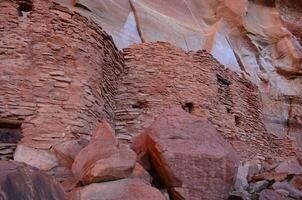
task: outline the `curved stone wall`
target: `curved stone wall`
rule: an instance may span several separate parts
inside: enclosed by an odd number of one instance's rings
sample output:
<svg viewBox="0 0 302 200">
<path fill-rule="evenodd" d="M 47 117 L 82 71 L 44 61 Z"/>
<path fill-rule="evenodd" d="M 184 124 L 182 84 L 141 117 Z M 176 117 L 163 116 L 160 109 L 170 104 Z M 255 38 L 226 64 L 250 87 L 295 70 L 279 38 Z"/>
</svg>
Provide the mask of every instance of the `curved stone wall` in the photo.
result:
<svg viewBox="0 0 302 200">
<path fill-rule="evenodd" d="M 19 149 L 15 159 L 40 167 L 39 164 L 30 163 L 29 154 L 42 157 L 41 164 L 44 160 L 57 160 L 48 152 L 53 146 L 73 138 L 89 139 L 91 132 L 104 117 L 113 125 L 114 111 L 114 97 L 117 79 L 123 68 L 122 56 L 113 43 L 112 38 L 93 22 L 75 12 L 70 11 L 64 7 L 50 1 L 22 1 L 6 0 L 0 2 L 0 83 L 1 87 L 0 94 L 0 123 L 20 123 L 22 131 L 24 137 L 19 144 Z"/>
<path fill-rule="evenodd" d="M 256 156 L 270 156 L 274 154 L 289 155 L 295 150 L 293 144 L 287 139 L 282 140 L 281 145 L 275 137 L 268 134 L 265 128 L 263 117 L 261 100 L 259 91 L 256 85 L 225 68 L 212 56 L 204 51 L 192 52 L 187 53 L 180 49 L 172 46 L 167 43 L 157 42 L 159 43 L 147 43 L 139 45 L 134 45 L 124 50 L 125 68 L 125 73 L 122 77 L 116 98 L 116 132 L 119 138 L 129 140 L 133 137 L 143 132 L 166 107 L 181 106 L 186 110 L 196 115 L 206 117 L 212 122 L 228 141 L 232 143 L 243 159 L 247 159 Z"/>
</svg>

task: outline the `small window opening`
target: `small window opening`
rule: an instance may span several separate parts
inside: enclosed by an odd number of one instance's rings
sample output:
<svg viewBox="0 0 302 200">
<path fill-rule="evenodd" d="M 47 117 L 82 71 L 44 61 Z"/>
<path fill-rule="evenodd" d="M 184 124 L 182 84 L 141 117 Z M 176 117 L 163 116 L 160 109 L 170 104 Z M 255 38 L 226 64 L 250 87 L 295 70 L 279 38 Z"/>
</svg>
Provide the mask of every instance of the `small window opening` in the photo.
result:
<svg viewBox="0 0 302 200">
<path fill-rule="evenodd" d="M 191 102 L 187 103 L 184 103 L 186 104 L 181 107 L 187 112 L 192 113 L 192 112 L 194 108 L 194 107 L 193 103 L 189 103 Z"/>
<path fill-rule="evenodd" d="M 22 138 L 23 137 L 21 133 L 21 123 L 4 123 L 0 122 L 0 160 L 8 160 L 13 159 L 13 155 L 16 148 L 17 144 Z"/>
<path fill-rule="evenodd" d="M 24 17 L 26 17 L 29 13 L 30 12 L 31 12 L 33 8 L 32 3 L 31 1 L 23 1 L 19 3 L 18 12 L 19 16 Z"/>
<path fill-rule="evenodd" d="M 147 102 L 143 101 L 139 101 L 132 105 L 132 108 L 139 109 L 144 109 L 142 108 L 147 107 Z"/>
<path fill-rule="evenodd" d="M 231 108 L 229 107 L 226 108 L 227 113 L 231 113 Z"/>
<path fill-rule="evenodd" d="M 235 115 L 235 124 L 238 125 L 240 124 L 241 117 L 237 115 Z"/>
</svg>

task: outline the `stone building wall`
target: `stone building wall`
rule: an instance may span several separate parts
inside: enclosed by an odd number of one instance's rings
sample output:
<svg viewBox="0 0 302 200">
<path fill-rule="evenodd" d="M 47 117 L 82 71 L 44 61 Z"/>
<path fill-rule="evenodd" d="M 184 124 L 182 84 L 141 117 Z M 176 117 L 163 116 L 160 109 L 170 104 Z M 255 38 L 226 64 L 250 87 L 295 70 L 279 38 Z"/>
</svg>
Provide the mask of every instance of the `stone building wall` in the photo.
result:
<svg viewBox="0 0 302 200">
<path fill-rule="evenodd" d="M 0 115 L 0 124 L 21 124 L 23 137 L 20 143 L 26 147 L 48 151 L 52 146 L 74 138 L 89 138 L 91 131 L 95 129 L 100 120 L 106 118 L 113 126 L 114 112 L 114 98 L 117 79 L 123 68 L 123 58 L 113 43 L 112 38 L 93 22 L 82 16 L 50 1 L 35 0 L 31 1 L 5 0 L 0 2 Z M 43 152 L 42 159 L 49 160 L 47 152 Z M 21 151 L 21 158 L 26 160 L 27 153 Z"/>
<path fill-rule="evenodd" d="M 277 144 L 274 138 L 270 137 L 267 133 L 263 121 L 261 103 L 258 88 L 252 83 L 225 68 L 209 54 L 203 51 L 193 52 L 187 53 L 166 43 L 158 42 L 156 43 L 147 43 L 140 45 L 134 45 L 124 50 L 125 68 L 125 73 L 121 80 L 116 98 L 116 132 L 119 138 L 129 140 L 134 136 L 138 135 L 153 122 L 154 118 L 166 108 L 173 106 L 181 106 L 186 110 L 200 116 L 206 117 L 215 124 L 218 129 L 233 145 L 241 155 L 242 159 L 246 159 L 255 156 L 270 156 L 276 153 L 287 155 L 292 153 L 292 146 L 291 142 L 286 148 L 279 148 L 281 144 Z"/>
</svg>

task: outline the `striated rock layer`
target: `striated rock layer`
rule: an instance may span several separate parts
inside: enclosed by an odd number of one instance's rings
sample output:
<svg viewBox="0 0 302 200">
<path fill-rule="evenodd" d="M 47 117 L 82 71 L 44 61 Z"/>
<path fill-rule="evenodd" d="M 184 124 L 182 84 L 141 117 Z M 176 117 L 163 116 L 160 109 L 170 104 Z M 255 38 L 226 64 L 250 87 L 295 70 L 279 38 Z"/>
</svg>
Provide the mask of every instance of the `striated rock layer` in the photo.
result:
<svg viewBox="0 0 302 200">
<path fill-rule="evenodd" d="M 102 118 L 106 118 L 112 125 L 114 117 L 114 97 L 117 78 L 122 70 L 122 57 L 116 48 L 110 36 L 94 23 L 86 18 L 59 5 L 50 1 L 20 1 L 6 0 L 0 2 L 0 83 L 1 87 L 0 94 L 0 124 L 18 124 L 21 128 L 23 137 L 16 150 L 15 159 L 32 165 L 42 169 L 49 170 L 59 165 L 59 161 L 55 155 L 49 151 L 56 145 L 74 139 L 89 139 L 91 133 Z"/>
</svg>

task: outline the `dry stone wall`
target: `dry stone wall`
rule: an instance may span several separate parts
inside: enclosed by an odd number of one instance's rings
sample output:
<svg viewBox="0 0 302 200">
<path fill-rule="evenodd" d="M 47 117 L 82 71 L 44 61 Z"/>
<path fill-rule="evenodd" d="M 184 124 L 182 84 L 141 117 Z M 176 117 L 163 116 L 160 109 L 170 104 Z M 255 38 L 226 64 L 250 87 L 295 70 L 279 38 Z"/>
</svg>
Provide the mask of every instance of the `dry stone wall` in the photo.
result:
<svg viewBox="0 0 302 200">
<path fill-rule="evenodd" d="M 175 106 L 181 106 L 186 110 L 196 115 L 206 117 L 215 124 L 217 128 L 233 145 L 241 155 L 241 159 L 246 159 L 256 156 L 271 156 L 274 154 L 287 155 L 293 153 L 294 147 L 290 142 L 284 139 L 280 145 L 275 139 L 267 133 L 263 122 L 261 102 L 258 89 L 254 84 L 247 80 L 226 69 L 209 54 L 204 51 L 192 52 L 187 53 L 166 43 L 158 42 L 156 43 L 147 43 L 140 45 L 134 45 L 124 50 L 125 68 L 125 73 L 121 80 L 116 98 L 116 131 L 120 139 L 130 140 L 134 136 L 139 134 L 152 123 L 154 117 L 159 115 L 165 108 Z M 287 142 L 287 147 L 281 147 Z"/>
<path fill-rule="evenodd" d="M 88 138 L 99 122 L 105 117 L 113 125 L 114 113 L 114 98 L 117 79 L 123 68 L 122 56 L 116 48 L 110 36 L 94 23 L 86 18 L 59 5 L 50 1 L 41 1 L 37 0 L 29 1 L 5 0 L 0 2 L 0 98 L 0 123 L 11 124 L 21 124 L 23 137 L 21 144 L 38 149 L 49 149 L 55 144 L 74 138 Z"/>
</svg>

